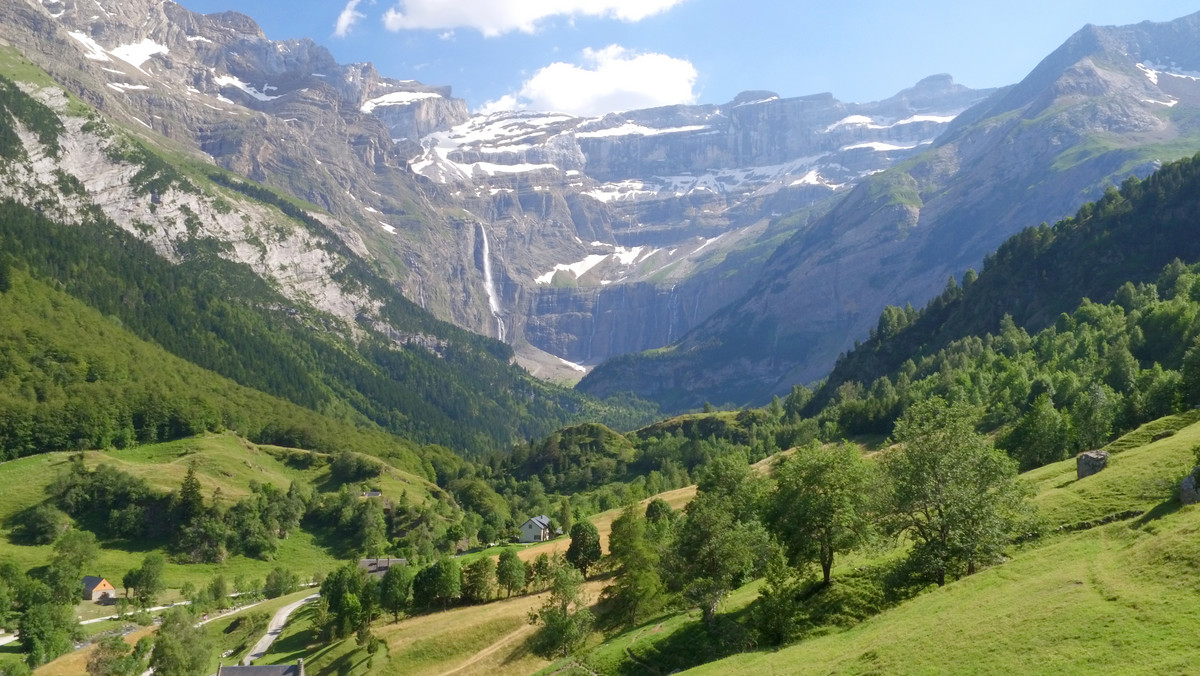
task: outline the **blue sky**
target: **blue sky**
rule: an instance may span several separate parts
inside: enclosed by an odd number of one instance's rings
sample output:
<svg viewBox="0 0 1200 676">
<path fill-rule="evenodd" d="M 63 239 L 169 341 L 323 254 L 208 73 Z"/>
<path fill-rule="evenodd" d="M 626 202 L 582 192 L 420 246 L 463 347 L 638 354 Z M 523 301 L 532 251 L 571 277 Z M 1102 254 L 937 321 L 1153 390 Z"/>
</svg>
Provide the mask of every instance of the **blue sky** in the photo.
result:
<svg viewBox="0 0 1200 676">
<path fill-rule="evenodd" d="M 451 86 L 474 110 L 518 107 L 561 110 L 581 114 L 686 102 L 724 103 L 745 89 L 768 89 L 788 97 L 829 91 L 844 101 L 863 102 L 885 98 L 933 73 L 949 73 L 960 83 L 980 89 L 1018 82 L 1043 58 L 1085 24 L 1115 25 L 1174 19 L 1198 10 L 1194 3 L 1172 0 L 1017 0 L 973 2 L 935 0 L 828 2 L 787 0 L 180 0 L 185 7 L 203 13 L 236 9 L 255 18 L 271 39 L 310 37 L 330 49 L 340 63 L 372 61 L 383 75 Z"/>
</svg>

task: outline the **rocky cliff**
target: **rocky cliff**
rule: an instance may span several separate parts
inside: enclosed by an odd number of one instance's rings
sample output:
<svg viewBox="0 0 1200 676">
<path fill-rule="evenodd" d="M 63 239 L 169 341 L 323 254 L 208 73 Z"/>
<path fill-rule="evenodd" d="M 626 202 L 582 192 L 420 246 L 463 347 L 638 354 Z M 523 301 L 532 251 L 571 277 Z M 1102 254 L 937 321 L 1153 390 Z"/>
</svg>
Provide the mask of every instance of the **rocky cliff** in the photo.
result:
<svg viewBox="0 0 1200 676">
<path fill-rule="evenodd" d="M 78 96 L 137 132 L 164 138 L 190 161 L 233 171 L 316 206 L 343 237 L 389 275 L 408 297 L 442 318 L 514 344 L 522 355 L 545 350 L 569 361 L 594 363 L 613 354 L 664 345 L 749 287 L 745 260 L 761 261 L 800 220 L 780 221 L 779 215 L 802 208 L 818 214 L 851 185 L 927 147 L 955 115 L 987 95 L 954 85 L 947 76 L 936 76 L 883 102 L 848 105 L 825 95 L 784 99 L 771 92 L 748 92 L 723 105 L 681 106 L 587 118 L 530 112 L 472 118 L 448 88 L 382 76 L 369 64 L 339 65 L 325 49 L 308 39 L 270 41 L 250 17 L 233 12 L 200 16 L 172 2 L 136 0 L 112 4 L 67 0 L 0 0 L 5 18 L 0 35 Z"/>
<path fill-rule="evenodd" d="M 1145 23 L 1127 27 L 1085 27 L 1046 59 L 1021 83 L 999 92 L 958 117 L 937 141 L 903 166 L 867 178 L 824 217 L 777 249 L 749 292 L 707 320 L 669 350 L 648 357 L 619 359 L 598 368 L 580 386 L 596 394 L 628 389 L 686 409 L 707 401 L 741 403 L 759 400 L 825 374 L 839 354 L 867 335 L 885 305 L 921 304 L 943 288 L 949 276 L 979 265 L 985 255 L 1018 229 L 1061 218 L 1129 175 L 1145 176 L 1161 162 L 1200 151 L 1200 14 L 1161 24 Z"/>
<path fill-rule="evenodd" d="M 468 213 L 489 225 L 506 281 L 500 299 L 510 341 L 528 344 L 572 362 L 593 364 L 611 355 L 665 345 L 748 289 L 754 277 L 751 261 L 763 259 L 788 230 L 803 226 L 803 219 L 781 220 L 780 215 L 802 208 L 818 214 L 858 181 L 926 148 L 957 114 L 988 94 L 958 86 L 947 76 L 934 76 L 880 103 L 846 104 L 826 95 L 783 99 L 771 92 L 746 92 L 725 105 L 677 106 L 584 118 L 552 113 L 511 112 L 478 117 L 421 139 L 421 152 L 410 160 L 412 171 L 452 190 Z"/>
</svg>

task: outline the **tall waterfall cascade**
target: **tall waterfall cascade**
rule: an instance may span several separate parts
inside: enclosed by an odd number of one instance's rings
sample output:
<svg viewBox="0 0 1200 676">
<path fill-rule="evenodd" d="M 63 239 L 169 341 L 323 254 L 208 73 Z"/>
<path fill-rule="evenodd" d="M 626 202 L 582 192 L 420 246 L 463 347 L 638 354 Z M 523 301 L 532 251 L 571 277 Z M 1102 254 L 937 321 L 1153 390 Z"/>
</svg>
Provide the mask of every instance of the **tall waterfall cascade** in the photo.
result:
<svg viewBox="0 0 1200 676">
<path fill-rule="evenodd" d="M 505 341 L 506 332 L 498 295 L 495 287 L 490 258 L 490 247 L 486 230 L 482 224 L 478 224 L 482 245 L 482 263 L 483 267 L 485 291 L 488 299 L 489 309 L 496 320 L 498 341 Z"/>
</svg>

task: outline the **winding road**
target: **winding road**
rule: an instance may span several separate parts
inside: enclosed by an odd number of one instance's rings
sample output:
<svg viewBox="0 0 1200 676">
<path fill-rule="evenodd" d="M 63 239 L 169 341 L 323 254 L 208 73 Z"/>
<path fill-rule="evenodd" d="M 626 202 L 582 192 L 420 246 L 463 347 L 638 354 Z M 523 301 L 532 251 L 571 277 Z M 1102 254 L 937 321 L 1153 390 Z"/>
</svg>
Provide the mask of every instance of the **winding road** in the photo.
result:
<svg viewBox="0 0 1200 676">
<path fill-rule="evenodd" d="M 268 630 L 242 661 L 242 666 L 249 666 L 256 660 L 262 657 L 281 633 L 291 614 L 301 606 L 318 598 L 320 594 L 313 594 L 279 609 L 269 622 Z"/>
</svg>

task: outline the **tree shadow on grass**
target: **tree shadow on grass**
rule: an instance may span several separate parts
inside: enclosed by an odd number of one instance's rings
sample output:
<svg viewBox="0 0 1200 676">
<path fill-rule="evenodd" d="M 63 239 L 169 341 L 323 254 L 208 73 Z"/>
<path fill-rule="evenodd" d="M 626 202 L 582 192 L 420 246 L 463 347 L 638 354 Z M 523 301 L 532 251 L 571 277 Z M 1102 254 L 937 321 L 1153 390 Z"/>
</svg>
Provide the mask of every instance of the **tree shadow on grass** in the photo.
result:
<svg viewBox="0 0 1200 676">
<path fill-rule="evenodd" d="M 321 670 L 326 673 L 332 672 L 337 674 L 346 676 L 356 673 L 372 673 L 369 665 L 373 663 L 373 658 L 365 649 L 357 648 L 345 653 L 333 661 L 328 668 Z M 368 663 L 368 668 L 359 671 L 359 667 Z M 380 657 L 386 661 L 386 653 Z"/>
<path fill-rule="evenodd" d="M 311 661 L 328 650 L 333 644 L 323 646 L 320 650 L 311 653 L 310 646 L 318 643 L 318 637 L 315 629 L 311 628 L 293 633 L 286 633 L 278 638 L 267 651 L 272 660 L 281 663 L 294 662 L 299 658 L 303 658 L 307 661 Z M 299 608 L 289 619 L 289 623 L 293 623 L 310 620 L 314 612 L 310 605 Z"/>
<path fill-rule="evenodd" d="M 346 529 L 341 529 L 337 527 L 315 522 L 310 518 L 303 523 L 304 530 L 312 535 L 314 543 L 323 549 L 331 556 L 340 560 L 354 558 L 358 551 L 356 541 L 348 535 Z"/>
<path fill-rule="evenodd" d="M 1182 506 L 1180 501 L 1176 496 L 1157 505 L 1135 520 L 1130 526 L 1134 528 L 1141 528 L 1152 522 L 1179 511 Z"/>
<path fill-rule="evenodd" d="M 501 661 L 501 665 L 511 665 L 526 659 L 533 654 L 530 645 L 529 640 L 524 640 L 517 643 L 504 657 Z"/>
<path fill-rule="evenodd" d="M 749 627 L 749 606 L 733 612 L 717 615 L 711 626 L 698 619 L 682 626 L 672 633 L 656 641 L 637 645 L 638 650 L 626 649 L 626 659 L 619 664 L 614 672 L 620 676 L 644 676 L 648 674 L 665 674 L 683 670 L 757 648 L 754 633 Z M 643 625 L 647 626 L 658 623 L 662 618 Z"/>
</svg>

